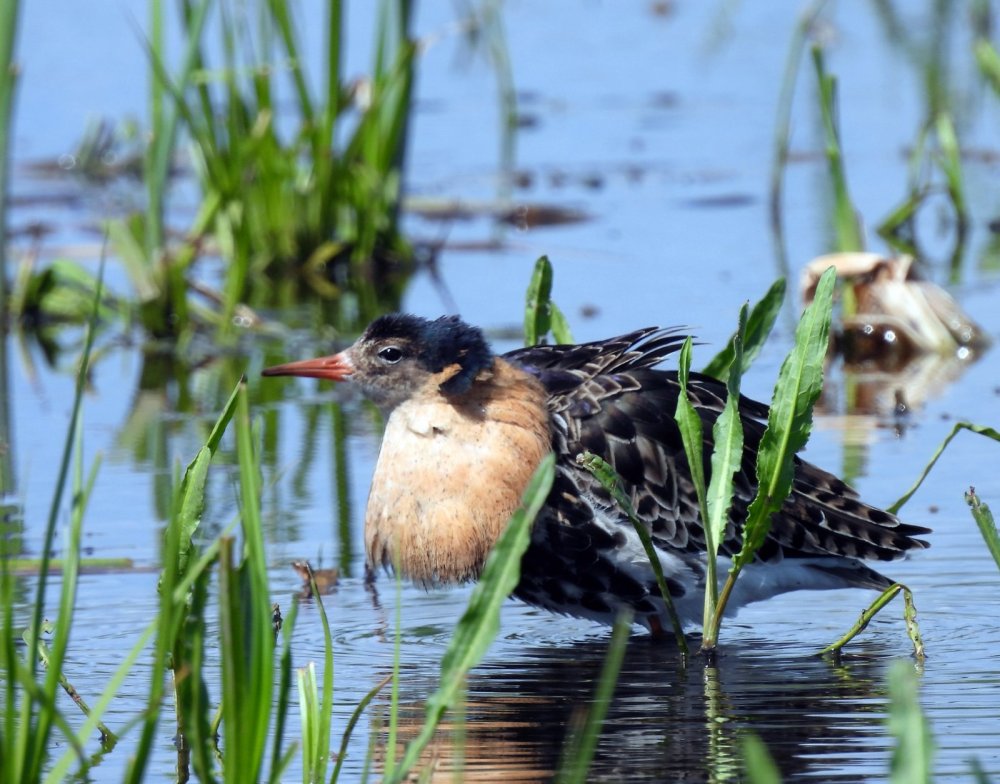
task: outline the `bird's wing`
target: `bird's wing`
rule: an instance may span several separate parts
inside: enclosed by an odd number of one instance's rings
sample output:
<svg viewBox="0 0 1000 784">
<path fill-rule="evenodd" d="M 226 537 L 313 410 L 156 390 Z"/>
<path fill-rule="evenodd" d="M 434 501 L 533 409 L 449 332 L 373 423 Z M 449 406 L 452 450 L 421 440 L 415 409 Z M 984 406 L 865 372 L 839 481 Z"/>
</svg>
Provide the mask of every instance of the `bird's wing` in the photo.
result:
<svg viewBox="0 0 1000 784">
<path fill-rule="evenodd" d="M 517 349 L 505 354 L 504 358 L 538 374 L 545 371 L 570 370 L 592 377 L 600 374 L 652 366 L 680 349 L 687 336 L 684 328 L 678 327 L 665 329 L 646 327 L 618 337 L 580 344 L 539 345 Z"/>
<path fill-rule="evenodd" d="M 676 330 L 645 329 L 605 341 L 572 346 L 543 346 L 515 351 L 505 357 L 537 376 L 548 390 L 555 451 L 561 457 L 561 469 L 581 493 L 610 506 L 614 504 L 590 473 L 575 463 L 576 455 L 589 450 L 610 463 L 622 479 L 636 511 L 659 545 L 680 552 L 702 552 L 705 548 L 703 525 L 675 415 L 679 389 L 676 373 L 651 367 L 678 349 L 685 337 Z M 771 532 L 756 556 L 765 562 L 786 557 L 828 555 L 885 560 L 900 557 L 906 550 L 927 544 L 913 537 L 928 530 L 900 522 L 895 516 L 864 503 L 850 486 L 818 467 L 796 458 L 793 490 L 780 512 L 773 516 Z M 744 431 L 743 463 L 734 477 L 734 502 L 719 553 L 731 555 L 739 551 L 742 542 L 741 529 L 756 490 L 756 459 L 768 412 L 766 405 L 741 397 L 740 410 Z M 692 372 L 688 392 L 703 422 L 705 479 L 710 478 L 711 429 L 726 400 L 726 387 L 715 379 Z M 563 493 L 566 505 L 578 505 L 572 494 Z M 575 511 L 567 507 L 565 517 L 571 521 Z"/>
</svg>

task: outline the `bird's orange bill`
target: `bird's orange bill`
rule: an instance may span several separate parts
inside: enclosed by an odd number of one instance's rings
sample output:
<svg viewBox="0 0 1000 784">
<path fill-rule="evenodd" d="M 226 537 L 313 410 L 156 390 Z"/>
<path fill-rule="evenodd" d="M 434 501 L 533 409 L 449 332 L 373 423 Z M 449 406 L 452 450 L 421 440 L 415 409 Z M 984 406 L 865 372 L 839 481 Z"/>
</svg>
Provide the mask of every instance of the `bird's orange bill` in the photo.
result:
<svg viewBox="0 0 1000 784">
<path fill-rule="evenodd" d="M 343 352 L 335 355 L 304 360 L 288 363 L 267 368 L 262 371 L 262 376 L 290 376 L 309 377 L 335 381 L 343 381 L 354 372 L 354 368 L 348 357 Z"/>
</svg>

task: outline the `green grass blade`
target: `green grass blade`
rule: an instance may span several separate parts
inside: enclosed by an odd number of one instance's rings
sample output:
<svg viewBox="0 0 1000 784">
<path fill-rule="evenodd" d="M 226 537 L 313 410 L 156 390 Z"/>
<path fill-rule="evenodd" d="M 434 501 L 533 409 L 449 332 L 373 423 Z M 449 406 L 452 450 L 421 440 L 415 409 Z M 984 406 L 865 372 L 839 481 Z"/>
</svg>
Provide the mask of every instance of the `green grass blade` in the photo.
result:
<svg viewBox="0 0 1000 784">
<path fill-rule="evenodd" d="M 169 664 L 173 672 L 174 704 L 178 736 L 183 738 L 182 754 L 178 759 L 178 772 L 185 771 L 192 766 L 197 779 L 205 784 L 215 784 L 217 737 L 211 728 L 212 700 L 209 694 L 205 670 L 206 649 L 214 645 L 214 639 L 209 641 L 207 626 L 207 611 L 209 599 L 209 585 L 212 573 L 209 567 L 215 563 L 214 559 L 209 563 L 202 565 L 189 591 L 178 597 L 175 589 L 175 606 L 185 609 L 179 631 L 175 636 Z"/>
<path fill-rule="evenodd" d="M 664 603 L 670 615 L 673 629 L 678 646 L 684 657 L 689 654 L 686 639 L 662 570 L 662 565 L 657 554 L 648 530 L 638 518 L 628 497 L 624 491 L 621 479 L 613 467 L 596 454 L 589 452 L 585 452 L 577 458 L 578 463 L 591 472 L 627 516 L 640 540 L 653 572 Z"/>
<path fill-rule="evenodd" d="M 693 486 L 696 492 L 700 517 L 704 524 L 706 544 L 706 581 L 704 598 L 703 627 L 707 632 L 711 626 L 717 604 L 718 588 L 716 573 L 716 556 L 718 543 L 709 524 L 708 497 L 704 472 L 704 424 L 690 400 L 688 389 L 690 371 L 692 340 L 689 335 L 685 341 L 680 352 L 678 362 L 678 383 L 680 387 L 675 412 L 675 419 L 679 428 Z"/>
<path fill-rule="evenodd" d="M 164 199 L 176 144 L 178 112 L 165 108 L 164 89 L 180 94 L 190 83 L 195 66 L 200 60 L 199 42 L 211 0 L 205 0 L 196 4 L 185 29 L 187 45 L 182 62 L 179 83 L 175 88 L 162 65 L 165 61 L 165 42 L 162 6 L 158 0 L 151 3 L 151 38 L 146 44 L 154 71 L 150 76 L 151 104 L 151 126 L 153 143 L 148 147 L 145 170 L 148 198 L 146 256 L 151 265 L 163 247 L 165 240 L 164 217 Z"/>
<path fill-rule="evenodd" d="M 299 112 L 303 120 L 310 125 L 316 122 L 317 115 L 314 109 L 309 88 L 305 80 L 298 44 L 298 38 L 294 31 L 290 5 L 284 0 L 268 0 L 269 17 L 277 24 L 281 39 L 285 49 L 299 106 Z"/>
<path fill-rule="evenodd" d="M 240 781 L 256 781 L 258 769 L 252 758 L 253 736 L 253 717 L 243 713 L 243 688 L 250 685 L 249 645 L 245 639 L 240 591 L 238 566 L 233 554 L 234 542 L 230 537 L 221 541 L 219 569 L 219 624 L 222 682 L 222 727 L 227 758 L 224 764 L 225 781 L 235 784 Z M 241 721 L 247 722 L 245 741 Z"/>
<path fill-rule="evenodd" d="M 220 544 L 217 540 L 192 565 L 190 561 L 191 541 L 204 500 L 205 481 L 202 472 L 207 469 L 207 461 L 217 453 L 223 432 L 234 415 L 240 388 L 238 384 L 214 426 L 206 443 L 193 460 L 181 481 L 176 485 L 169 522 L 165 530 L 162 560 L 163 565 L 159 588 L 160 599 L 157 617 L 157 634 L 152 666 L 154 673 L 164 673 L 171 661 L 177 667 L 192 666 L 197 670 L 201 660 L 200 643 L 192 639 L 187 647 L 181 638 L 182 632 L 203 634 L 195 619 L 191 619 L 193 626 L 185 627 L 185 620 L 194 608 L 189 602 L 189 590 L 197 597 L 199 590 L 197 583 L 219 554 Z M 150 678 L 149 694 L 140 738 L 124 780 L 137 784 L 143 780 L 155 739 L 164 689 L 164 677 Z M 193 712 L 188 715 L 179 714 L 180 723 L 197 737 L 203 730 L 200 716 Z M 180 696 L 181 704 L 187 698 L 201 710 L 206 707 L 199 701 L 200 696 L 189 691 L 185 698 L 183 685 Z M 196 757 L 203 750 L 197 749 L 195 761 L 204 770 L 208 763 Z M 199 678 L 201 674 L 192 670 L 190 677 Z"/>
<path fill-rule="evenodd" d="M 395 602 L 392 667 L 390 685 L 389 722 L 384 757 L 384 776 L 385 780 L 391 780 L 395 771 L 399 720 L 399 693 L 402 635 L 402 575 L 398 563 L 395 567 Z M 460 693 L 456 692 L 455 699 L 460 698 Z M 460 674 L 459 678 L 465 677 Z"/>
<path fill-rule="evenodd" d="M 976 42 L 974 49 L 976 62 L 982 74 L 994 92 L 1000 97 L 1000 55 L 988 39 L 982 38 Z"/>
<path fill-rule="evenodd" d="M 8 245 L 7 222 L 8 188 L 15 96 L 20 71 L 15 62 L 15 52 L 17 36 L 20 0 L 6 0 L 0 7 L 0 324 L 6 324 L 8 297 L 7 285 L 8 275 L 6 264 Z"/>
<path fill-rule="evenodd" d="M 33 678 L 37 669 L 37 655 L 43 617 L 49 565 L 62 498 L 69 475 L 70 463 L 81 425 L 82 397 L 89 371 L 103 284 L 103 258 L 90 322 L 87 327 L 83 350 L 76 381 L 68 431 L 57 475 L 56 484 L 41 548 L 42 557 L 37 578 L 36 596 L 33 610 L 28 643 L 26 671 Z M 51 709 L 43 706 L 36 713 L 34 700 L 25 698 L 22 702 L 17 739 L 14 748 L 22 769 L 23 781 L 37 781 L 41 776 L 53 715 Z M 58 683 L 57 677 L 46 678 L 44 693 L 52 706 Z M 68 640 L 72 615 L 71 611 L 58 632 Z"/>
<path fill-rule="evenodd" d="M 250 422 L 248 396 L 245 383 L 240 384 L 235 420 L 240 479 L 243 550 L 242 564 L 237 568 L 231 541 L 223 542 L 221 552 L 219 596 L 223 683 L 223 725 L 226 753 L 224 772 L 227 783 L 259 780 L 266 745 L 273 687 L 274 641 L 271 604 L 260 515 L 259 466 L 254 453 L 254 437 Z"/>
<path fill-rule="evenodd" d="M 192 626 L 185 627 L 185 620 L 196 608 L 188 602 L 199 594 L 198 582 L 205 580 L 204 574 L 218 556 L 221 545 L 216 540 L 192 565 L 190 561 L 191 541 L 204 502 L 205 480 L 203 473 L 210 459 L 217 453 L 223 433 L 235 413 L 240 385 L 237 386 L 214 425 L 206 443 L 195 457 L 175 491 L 170 519 L 165 531 L 156 645 L 153 657 L 153 672 L 164 672 L 171 660 L 176 667 L 193 667 L 188 677 L 201 678 L 198 670 L 202 656 L 199 641 L 180 639 L 181 632 L 203 634 L 196 617 L 191 619 Z M 162 677 L 150 678 L 150 691 L 140 739 L 125 779 L 136 784 L 142 780 L 151 752 L 163 697 L 164 681 Z M 207 710 L 198 693 L 191 691 L 185 684 L 178 693 L 182 709 L 186 698 L 194 706 L 187 715 L 179 714 L 180 723 L 196 738 L 210 734 L 203 726 L 200 711 Z M 195 763 L 204 771 L 208 765 L 207 760 L 197 758 L 203 749 L 195 749 Z"/>
<path fill-rule="evenodd" d="M 337 143 L 332 132 L 341 110 L 341 67 L 343 34 L 342 29 L 343 17 L 342 0 L 330 0 L 327 6 L 326 62 L 324 114 L 324 125 L 319 136 L 319 141 L 331 148 Z"/>
<path fill-rule="evenodd" d="M 962 421 L 955 424 L 951 432 L 945 438 L 934 453 L 920 475 L 911 487 L 894 503 L 886 510 L 896 515 L 920 487 L 944 451 L 957 434 L 963 430 L 967 430 L 1000 442 L 1000 432 L 993 428 Z"/>
<path fill-rule="evenodd" d="M 766 746 L 758 736 L 751 732 L 743 736 L 741 743 L 745 778 L 749 784 L 780 784 L 782 780 L 781 774 L 776 765 Z"/>
<path fill-rule="evenodd" d="M 395 769 L 391 781 L 399 782 L 416 763 L 422 751 L 432 739 L 438 725 L 460 691 L 466 674 L 483 656 L 499 630 L 500 606 L 515 588 L 520 577 L 520 560 L 530 540 L 531 527 L 535 518 L 547 499 L 555 475 L 555 457 L 549 453 L 538 466 L 524 494 L 522 507 L 515 513 L 490 554 L 480 579 L 457 626 L 442 660 L 440 686 L 428 699 L 425 722 L 416 738 L 408 744 L 401 762 Z"/>
<path fill-rule="evenodd" d="M 298 601 L 293 601 L 290 610 L 284 620 L 281 631 L 282 637 L 282 649 L 279 665 L 280 675 L 278 691 L 278 702 L 275 710 L 272 752 L 269 780 L 270 784 L 277 784 L 284 779 L 284 772 L 292 759 L 292 755 L 300 746 L 296 743 L 290 743 L 287 751 L 282 752 L 282 744 L 284 740 L 284 732 L 288 714 L 290 687 L 292 676 L 292 635 L 297 619 L 299 607 Z"/>
<path fill-rule="evenodd" d="M 311 568 L 307 563 L 311 593 L 320 615 L 324 639 L 324 669 L 322 697 L 316 684 L 315 667 L 311 661 L 312 671 L 304 682 L 301 668 L 298 678 L 304 737 L 302 741 L 304 777 L 308 774 L 309 781 L 320 782 L 325 779 L 330 747 L 330 729 L 333 707 L 334 666 L 332 636 L 322 597 Z M 308 711 L 302 706 L 301 697 L 304 688 L 307 689 L 310 702 Z"/>
<path fill-rule="evenodd" d="M 0 537 L 0 615 L 0 664 L 4 688 L 2 727 L 0 734 L 0 747 L 5 751 L 0 757 L 0 778 L 6 781 L 20 781 L 23 759 L 14 752 L 18 737 L 18 716 L 17 693 L 18 672 L 22 665 L 16 637 L 14 613 L 15 599 L 15 585 L 8 558 L 9 552 L 12 548 L 11 537 Z"/>
<path fill-rule="evenodd" d="M 789 43 L 780 88 L 778 93 L 776 117 L 774 125 L 773 156 L 770 174 L 770 225 L 776 248 L 778 268 L 783 276 L 789 275 L 789 268 L 785 238 L 783 204 L 784 174 L 788 165 L 790 145 L 792 108 L 803 54 L 815 28 L 816 21 L 826 0 L 814 0 L 805 5 L 799 16 Z M 714 377 L 724 378 L 721 372 Z"/>
<path fill-rule="evenodd" d="M 92 707 L 90 714 L 75 734 L 77 746 L 82 747 L 92 738 L 100 720 L 113 698 L 118 695 L 122 685 L 150 641 L 156 629 L 156 622 L 152 621 L 145 629 L 126 656 L 116 669 L 101 695 Z M 47 784 L 57 784 L 66 780 L 71 764 L 79 759 L 73 748 L 68 748 L 48 773 L 45 780 Z"/>
<path fill-rule="evenodd" d="M 309 660 L 306 666 L 298 669 L 296 675 L 300 711 L 302 756 L 302 778 L 303 784 L 322 780 L 324 778 L 316 776 L 317 768 L 325 762 L 317 757 L 320 734 L 319 730 L 320 718 L 320 709 L 314 662 Z"/>
<path fill-rule="evenodd" d="M 932 777 L 932 763 L 934 751 L 934 743 L 927 720 L 919 703 L 917 677 L 913 665 L 903 662 L 895 662 L 889 672 L 889 687 L 890 699 L 888 721 L 889 730 L 896 742 L 891 762 L 890 777 L 891 784 L 930 784 Z"/>
<path fill-rule="evenodd" d="M 560 784 L 582 784 L 587 781 L 587 775 L 594 756 L 599 738 L 618 680 L 633 620 L 631 611 L 625 610 L 618 615 L 614 624 L 610 644 L 600 674 L 596 691 L 584 721 L 571 736 L 564 750 L 562 760 L 556 780 Z"/>
<path fill-rule="evenodd" d="M 17 667 L 17 684 L 23 692 L 25 699 L 29 699 L 42 710 L 51 712 L 51 724 L 61 731 L 64 738 L 73 747 L 73 751 L 77 758 L 83 763 L 85 759 L 85 749 L 77 741 L 73 733 L 73 729 L 64 715 L 59 709 L 53 695 L 46 694 L 35 678 L 22 666 Z"/>
<path fill-rule="evenodd" d="M 89 479 L 85 484 L 83 477 L 83 449 L 82 425 L 77 425 L 76 434 L 70 521 L 64 553 L 59 608 L 50 651 L 47 657 L 47 672 L 43 689 L 46 695 L 55 695 L 63 675 L 65 655 L 68 648 L 78 583 L 83 517 L 89 495 L 99 464 L 99 460 L 93 465 Z M 40 714 L 38 732 L 47 734 L 49 728 L 44 722 L 47 711 L 42 710 Z"/>
<path fill-rule="evenodd" d="M 988 549 L 997 565 L 1000 570 L 1000 534 L 997 530 L 994 518 L 989 507 L 979 499 L 973 487 L 965 493 L 965 498 L 970 507 L 971 512 L 980 530 Z"/>
<path fill-rule="evenodd" d="M 946 178 L 949 196 L 952 202 L 960 223 L 964 224 L 967 219 L 968 210 L 963 181 L 960 147 L 953 122 L 947 113 L 942 112 L 935 118 L 935 128 L 941 156 L 941 166 Z"/>
<path fill-rule="evenodd" d="M 822 47 L 814 46 L 812 50 L 814 64 L 819 88 L 820 104 L 825 140 L 825 149 L 832 186 L 834 202 L 834 225 L 838 251 L 860 251 L 864 249 L 864 242 L 859 228 L 855 209 L 849 195 L 840 137 L 836 114 L 837 109 L 836 78 L 826 73 Z"/>
<path fill-rule="evenodd" d="M 330 784 L 338 781 L 342 766 L 347 755 L 350 738 L 363 712 L 379 692 L 391 681 L 393 676 L 391 674 L 386 676 L 368 692 L 356 706 L 347 724 L 341 740 L 341 744 L 337 755 L 334 769 L 330 779 Z"/>
<path fill-rule="evenodd" d="M 780 313 L 786 290 L 786 282 L 784 278 L 778 278 L 771 286 L 762 298 L 752 308 L 746 323 L 740 367 L 741 376 L 745 374 L 756 358 L 766 342 Z M 717 354 L 705 367 L 702 372 L 720 380 L 726 379 L 734 357 L 734 344 L 738 333 L 734 333 L 724 349 Z"/>
</svg>

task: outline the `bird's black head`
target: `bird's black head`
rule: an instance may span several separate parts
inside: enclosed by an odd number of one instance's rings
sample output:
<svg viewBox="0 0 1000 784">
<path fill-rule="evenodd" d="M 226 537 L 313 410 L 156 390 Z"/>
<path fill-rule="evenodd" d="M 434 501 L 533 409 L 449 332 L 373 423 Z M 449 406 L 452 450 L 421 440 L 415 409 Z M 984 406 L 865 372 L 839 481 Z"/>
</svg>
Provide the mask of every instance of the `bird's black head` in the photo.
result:
<svg viewBox="0 0 1000 784">
<path fill-rule="evenodd" d="M 382 376 L 380 369 L 389 370 L 396 366 L 399 374 L 404 374 L 405 365 L 415 363 L 418 368 L 430 373 L 438 373 L 454 364 L 459 366 L 458 372 L 440 385 L 441 391 L 447 394 L 461 394 L 469 390 L 477 374 L 492 364 L 493 354 L 480 329 L 469 325 L 452 315 L 431 320 L 405 314 L 389 314 L 373 321 L 356 345 L 365 357 L 365 364 L 372 376 Z"/>
</svg>

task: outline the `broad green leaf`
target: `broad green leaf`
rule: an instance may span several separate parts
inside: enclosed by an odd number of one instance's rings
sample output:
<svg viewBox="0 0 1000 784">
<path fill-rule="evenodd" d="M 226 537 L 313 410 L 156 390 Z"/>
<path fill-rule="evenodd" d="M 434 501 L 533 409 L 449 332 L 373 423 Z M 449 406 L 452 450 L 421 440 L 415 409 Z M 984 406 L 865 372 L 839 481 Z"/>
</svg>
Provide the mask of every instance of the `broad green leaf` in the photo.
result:
<svg viewBox="0 0 1000 784">
<path fill-rule="evenodd" d="M 524 322 L 525 345 L 530 346 L 537 345 L 543 341 L 550 332 L 557 344 L 569 344 L 574 341 L 566 317 L 551 299 L 554 272 L 547 256 L 542 256 L 537 260 L 527 292 Z"/>
<path fill-rule="evenodd" d="M 714 423 L 713 432 L 714 447 L 711 460 L 712 470 L 707 496 L 707 528 L 710 533 L 706 543 L 710 545 L 708 557 L 714 561 L 727 524 L 733 495 L 733 475 L 741 466 L 743 450 L 743 430 L 739 410 L 741 371 L 743 364 L 743 338 L 747 325 L 747 305 L 740 310 L 738 329 L 733 341 L 733 360 L 730 365 L 727 387 L 727 400 L 722 412 Z"/>
<path fill-rule="evenodd" d="M 550 311 L 550 329 L 556 343 L 561 344 L 571 344 L 574 342 L 568 322 L 565 316 L 559 308 L 554 302 L 550 301 L 549 305 Z"/>
<path fill-rule="evenodd" d="M 748 511 L 743 545 L 733 564 L 736 571 L 750 561 L 770 530 L 771 515 L 779 510 L 791 490 L 794 473 L 795 454 L 805 446 L 812 425 L 812 408 L 822 389 L 824 363 L 828 348 L 833 292 L 836 279 L 835 269 L 829 268 L 819 280 L 814 299 L 801 318 L 795 336 L 795 345 L 782 365 L 771 404 L 767 428 L 761 440 L 757 464 L 758 492 Z"/>
<path fill-rule="evenodd" d="M 681 349 L 678 361 L 678 381 L 680 388 L 675 415 L 675 419 L 679 427 L 692 481 L 697 494 L 700 513 L 703 521 L 708 519 L 703 453 L 703 424 L 688 395 L 688 385 L 690 370 L 692 339 L 687 337 Z"/>
<path fill-rule="evenodd" d="M 240 387 L 238 384 L 216 422 L 207 441 L 186 469 L 181 485 L 179 507 L 177 514 L 177 523 L 180 527 L 180 561 L 178 565 L 180 573 L 184 573 L 193 535 L 199 524 L 204 505 L 204 497 L 208 471 L 211 461 L 217 450 L 222 436 L 236 409 L 236 402 Z"/>
<path fill-rule="evenodd" d="M 548 257 L 543 255 L 537 261 L 527 290 L 524 323 L 525 345 L 530 346 L 536 345 L 548 334 L 550 327 L 550 308 L 553 273 L 552 267 Z"/>
<path fill-rule="evenodd" d="M 746 323 L 745 334 L 743 340 L 743 356 L 740 367 L 741 374 L 745 374 L 765 344 L 779 315 L 786 291 L 786 282 L 784 278 L 780 278 L 774 282 L 766 293 L 752 308 Z M 722 380 L 726 378 L 734 356 L 734 342 L 737 336 L 735 332 L 727 344 L 705 367 L 702 372 L 706 375 Z"/>
<path fill-rule="evenodd" d="M 696 491 L 699 513 L 704 529 L 706 542 L 706 577 L 703 618 L 703 645 L 714 643 L 710 632 L 715 616 L 718 593 L 715 556 L 718 546 L 709 524 L 709 517 L 703 457 L 703 424 L 700 416 L 689 399 L 688 388 L 690 369 L 692 340 L 689 335 L 682 346 L 678 361 L 678 383 L 680 387 L 675 412 L 675 419 L 679 429 L 692 483 Z"/>
<path fill-rule="evenodd" d="M 212 451 L 206 446 L 201 448 L 186 470 L 181 486 L 180 499 L 180 506 L 177 516 L 177 524 L 181 527 L 180 560 L 178 567 L 180 573 L 184 572 L 193 535 L 199 524 L 204 504 L 204 494 L 208 472 L 212 457 Z"/>
</svg>

